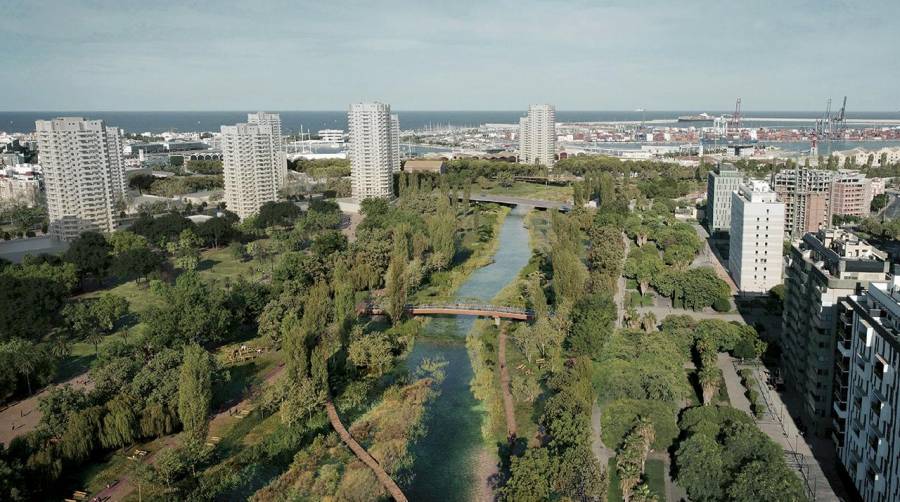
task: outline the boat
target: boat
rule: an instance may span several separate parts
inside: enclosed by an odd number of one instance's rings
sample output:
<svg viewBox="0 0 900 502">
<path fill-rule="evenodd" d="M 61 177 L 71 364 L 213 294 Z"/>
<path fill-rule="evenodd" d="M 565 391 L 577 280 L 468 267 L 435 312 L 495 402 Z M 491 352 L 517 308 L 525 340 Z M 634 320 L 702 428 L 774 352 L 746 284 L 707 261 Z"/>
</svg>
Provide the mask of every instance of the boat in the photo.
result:
<svg viewBox="0 0 900 502">
<path fill-rule="evenodd" d="M 714 117 L 706 113 L 701 113 L 697 115 L 689 115 L 679 116 L 677 119 L 678 122 L 710 122 L 714 121 Z"/>
</svg>

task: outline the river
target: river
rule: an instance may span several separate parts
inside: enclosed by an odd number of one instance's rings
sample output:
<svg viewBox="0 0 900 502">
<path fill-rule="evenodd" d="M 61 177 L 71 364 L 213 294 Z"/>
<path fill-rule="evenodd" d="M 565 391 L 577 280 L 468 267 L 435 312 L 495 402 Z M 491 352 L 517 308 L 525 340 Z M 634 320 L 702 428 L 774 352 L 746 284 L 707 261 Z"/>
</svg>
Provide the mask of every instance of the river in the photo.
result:
<svg viewBox="0 0 900 502">
<path fill-rule="evenodd" d="M 472 318 L 460 316 L 434 318 L 424 327 L 406 363 L 408 368 L 415 368 L 425 358 L 444 358 L 448 363 L 445 369 L 446 376 L 439 388 L 440 394 L 431 404 L 425 423 L 426 433 L 413 447 L 414 460 L 412 484 L 404 490 L 411 501 L 471 501 L 486 480 L 479 479 L 478 460 L 485 446 L 481 433 L 481 426 L 486 417 L 481 403 L 474 397 L 469 386 L 473 373 L 464 339 L 474 324 Z M 517 207 L 510 212 L 501 227 L 498 249 L 492 263 L 473 272 L 456 293 L 456 298 L 477 298 L 488 301 L 501 291 L 529 261 L 531 254 L 528 232 L 524 225 L 525 209 Z"/>
</svg>

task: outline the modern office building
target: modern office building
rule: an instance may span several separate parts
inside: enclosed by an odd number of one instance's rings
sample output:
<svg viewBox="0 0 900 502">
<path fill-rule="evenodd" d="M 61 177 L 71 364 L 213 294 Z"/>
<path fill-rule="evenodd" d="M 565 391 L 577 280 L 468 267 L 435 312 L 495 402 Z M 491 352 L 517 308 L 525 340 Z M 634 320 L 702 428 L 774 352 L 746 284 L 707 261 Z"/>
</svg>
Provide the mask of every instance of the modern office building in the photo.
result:
<svg viewBox="0 0 900 502">
<path fill-rule="evenodd" d="M 286 163 L 280 131 L 280 119 L 277 114 L 258 113 L 248 115 L 248 123 L 242 123 L 221 127 L 222 151 L 226 209 L 235 213 L 242 219 L 257 213 L 264 203 L 277 200 L 279 190 L 283 185 L 286 175 Z"/>
<path fill-rule="evenodd" d="M 392 173 L 399 173 L 401 169 L 400 146 L 400 135 L 399 116 L 396 114 L 391 114 L 391 130 L 392 152 Z"/>
<path fill-rule="evenodd" d="M 838 229 L 809 233 L 793 242 L 784 279 L 785 293 L 781 343 L 784 378 L 789 390 L 798 396 L 801 404 L 799 420 L 802 425 L 819 436 L 826 436 L 832 429 L 832 404 L 835 380 L 836 350 L 840 302 L 867 287 L 870 282 L 886 280 L 889 267 L 886 255 L 852 233 Z"/>
<path fill-rule="evenodd" d="M 765 181 L 750 181 L 741 185 L 738 190 L 732 193 L 729 257 L 729 270 L 739 290 L 743 293 L 766 293 L 773 287 L 781 283 L 783 266 L 784 204 L 777 200 L 775 193 Z"/>
<path fill-rule="evenodd" d="M 742 184 L 744 177 L 732 163 L 721 163 L 713 170 L 708 172 L 707 201 L 705 216 L 709 233 L 724 231 L 730 231 L 731 225 L 731 215 L 732 195 Z"/>
<path fill-rule="evenodd" d="M 51 120 L 39 120 L 35 122 L 40 161 L 43 171 L 49 218 L 49 232 L 52 237 L 63 240 L 73 240 L 85 231 L 111 232 L 116 228 L 117 204 L 124 201 L 125 187 L 122 135 L 118 128 L 108 127 L 100 120 L 88 120 L 78 117 L 64 117 Z"/>
<path fill-rule="evenodd" d="M 520 162 L 527 164 L 538 164 L 552 168 L 556 161 L 556 132 L 555 107 L 546 103 L 541 105 L 530 105 L 527 116 L 520 118 L 519 132 L 520 154 Z"/>
<path fill-rule="evenodd" d="M 847 386 L 836 391 L 834 410 L 836 423 L 841 419 L 843 428 L 838 450 L 840 460 L 853 482 L 862 500 L 869 502 L 890 502 L 900 500 L 900 427 L 895 427 L 900 413 L 900 374 L 900 284 L 895 277 L 891 282 L 869 284 L 867 290 L 846 300 L 848 307 L 841 320 L 846 334 L 838 342 L 838 349 L 843 356 L 843 369 L 847 374 Z"/>
<path fill-rule="evenodd" d="M 349 156 L 351 163 L 351 179 L 352 197 L 359 201 L 372 197 L 393 198 L 393 173 L 395 165 L 395 159 L 399 160 L 398 150 L 394 148 L 393 134 L 395 122 L 392 118 L 390 105 L 377 102 L 351 104 L 348 115 L 349 135 Z"/>
</svg>

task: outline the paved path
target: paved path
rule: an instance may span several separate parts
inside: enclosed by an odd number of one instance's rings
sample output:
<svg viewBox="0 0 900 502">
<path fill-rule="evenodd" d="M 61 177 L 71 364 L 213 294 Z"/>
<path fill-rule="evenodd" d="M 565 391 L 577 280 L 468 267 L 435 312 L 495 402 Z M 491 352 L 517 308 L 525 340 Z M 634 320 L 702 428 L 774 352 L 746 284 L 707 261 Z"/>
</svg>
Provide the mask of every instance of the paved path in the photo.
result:
<svg viewBox="0 0 900 502">
<path fill-rule="evenodd" d="M 627 283 L 625 277 L 622 275 L 621 270 L 630 251 L 631 243 L 627 235 L 623 231 L 622 236 L 624 251 L 622 263 L 620 265 L 620 272 L 617 282 L 617 286 L 614 297 L 614 301 L 617 309 L 617 315 L 615 325 L 616 328 L 621 328 L 622 326 L 625 309 L 624 302 L 624 297 Z"/>
<path fill-rule="evenodd" d="M 38 406 L 40 399 L 47 395 L 51 388 L 68 385 L 75 389 L 91 390 L 94 386 L 94 382 L 84 373 L 54 386 L 48 386 L 29 398 L 13 403 L 0 412 L 0 443 L 8 445 L 11 440 L 35 429 L 40 421 L 41 413 Z"/>
<path fill-rule="evenodd" d="M 615 456 L 615 452 L 603 443 L 601 435 L 601 412 L 599 406 L 595 403 L 592 408 L 591 420 L 592 430 L 592 450 L 605 471 L 609 463 L 609 460 Z"/>
<path fill-rule="evenodd" d="M 402 492 L 399 487 L 380 465 L 375 458 L 370 455 L 350 434 L 341 422 L 339 417 L 333 404 L 330 400 L 325 405 L 329 420 L 341 439 L 353 452 L 360 460 L 370 468 L 387 491 L 397 502 L 406 502 L 408 500 Z"/>
<path fill-rule="evenodd" d="M 506 363 L 507 327 L 505 323 L 501 326 L 498 341 L 498 357 L 500 368 L 500 383 L 506 421 L 508 440 L 512 443 L 517 436 L 517 428 L 513 398 L 510 391 L 510 377 L 508 367 Z"/>
<path fill-rule="evenodd" d="M 737 321 L 745 324 L 744 317 L 740 314 L 735 312 L 721 313 L 716 312 L 687 310 L 661 306 L 651 306 L 649 307 L 639 307 L 635 310 L 640 314 L 651 312 L 656 316 L 659 322 L 669 315 L 686 315 L 696 319 L 717 319 L 727 321 Z"/>
<path fill-rule="evenodd" d="M 477 194 L 471 194 L 470 200 L 476 202 L 492 202 L 504 205 L 509 205 L 528 206 L 543 209 L 562 209 L 571 208 L 572 204 L 567 202 L 523 198 L 517 197 L 497 195 Z M 460 194 L 459 198 L 462 199 L 464 195 Z"/>
<path fill-rule="evenodd" d="M 750 402 L 745 393 L 745 389 L 735 368 L 732 357 L 726 353 L 719 353 L 717 356 L 717 367 L 721 370 L 728 394 L 731 406 L 745 412 L 752 417 L 753 415 Z"/>
<path fill-rule="evenodd" d="M 758 427 L 774 441 L 782 446 L 789 466 L 798 472 L 814 496 L 815 502 L 840 500 L 834 489 L 843 490 L 838 477 L 836 453 L 832 442 L 826 439 L 807 438 L 802 435 L 785 406 L 782 394 L 774 391 L 767 385 L 768 373 L 764 366 L 752 367 L 762 399 L 768 410 L 762 419 L 757 422 Z M 833 479 L 836 484 L 833 488 L 829 481 Z"/>
</svg>

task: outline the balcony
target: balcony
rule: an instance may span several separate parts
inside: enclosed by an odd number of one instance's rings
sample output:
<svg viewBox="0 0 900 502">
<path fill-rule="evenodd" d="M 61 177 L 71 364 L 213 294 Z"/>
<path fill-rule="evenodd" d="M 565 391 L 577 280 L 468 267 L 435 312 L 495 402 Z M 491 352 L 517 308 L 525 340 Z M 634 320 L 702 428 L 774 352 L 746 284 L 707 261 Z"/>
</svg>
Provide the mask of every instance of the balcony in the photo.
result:
<svg viewBox="0 0 900 502">
<path fill-rule="evenodd" d="M 836 399 L 833 402 L 833 409 L 837 416 L 842 419 L 846 419 L 848 411 L 847 410 L 847 402 L 841 402 Z"/>
</svg>

